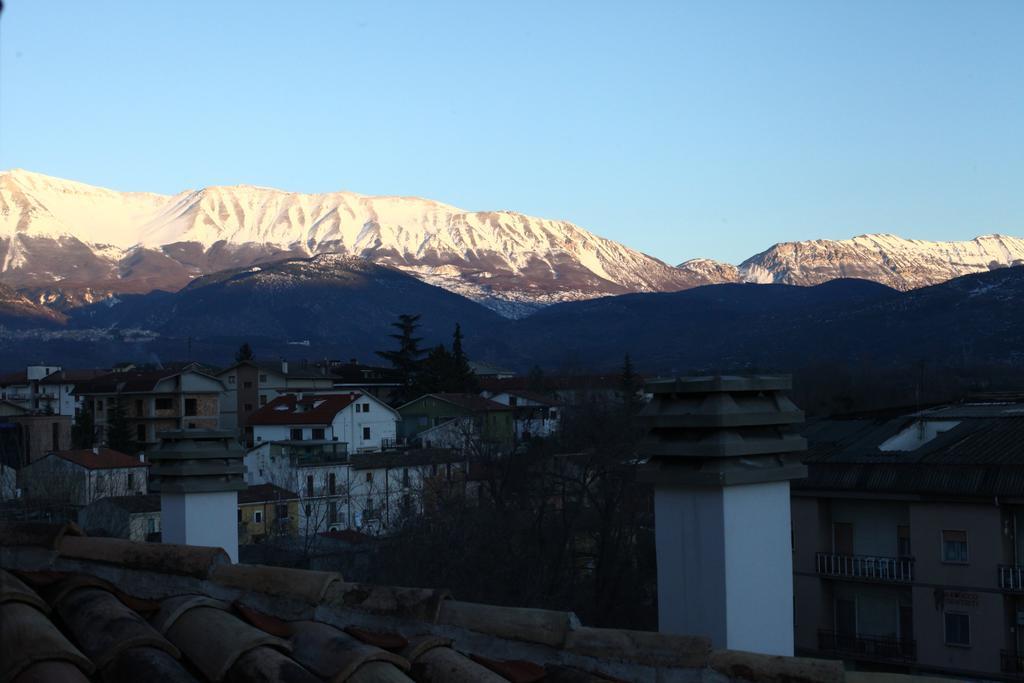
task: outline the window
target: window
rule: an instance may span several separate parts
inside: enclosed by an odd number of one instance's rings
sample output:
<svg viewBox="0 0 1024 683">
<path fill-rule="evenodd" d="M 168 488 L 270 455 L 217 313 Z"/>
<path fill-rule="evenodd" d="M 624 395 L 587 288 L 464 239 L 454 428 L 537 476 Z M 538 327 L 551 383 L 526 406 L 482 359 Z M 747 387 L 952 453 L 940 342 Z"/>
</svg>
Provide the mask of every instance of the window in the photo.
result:
<svg viewBox="0 0 1024 683">
<path fill-rule="evenodd" d="M 144 412 L 143 407 L 143 401 L 140 399 L 136 399 L 134 403 L 135 407 L 135 416 L 143 416 Z"/>
<path fill-rule="evenodd" d="M 303 440 L 303 433 L 301 428 L 292 428 L 290 431 L 290 439 L 292 440 L 299 441 Z"/>
<path fill-rule="evenodd" d="M 267 375 L 265 374 L 260 374 L 259 377 L 259 381 L 262 385 L 268 381 L 267 379 Z"/>
<path fill-rule="evenodd" d="M 329 473 L 329 480 L 328 484 L 329 488 L 329 494 L 333 495 L 336 494 L 336 473 Z"/>
<path fill-rule="evenodd" d="M 133 490 L 136 485 L 135 473 L 128 473 L 128 486 L 129 490 Z"/>
<path fill-rule="evenodd" d="M 289 517 L 288 503 L 277 504 L 275 512 L 275 516 L 277 520 L 287 520 Z"/>
<path fill-rule="evenodd" d="M 312 438 L 315 440 L 325 440 L 325 430 L 322 428 L 314 428 L 312 431 Z"/>
<path fill-rule="evenodd" d="M 138 424 L 136 428 L 136 440 L 139 442 L 146 442 L 146 424 Z"/>
<path fill-rule="evenodd" d="M 945 626 L 945 643 L 949 645 L 965 647 L 970 646 L 970 620 L 968 614 L 956 612 L 946 612 L 944 616 Z"/>
<path fill-rule="evenodd" d="M 185 402 L 185 416 L 197 416 L 197 399 L 193 398 L 186 398 L 184 404 Z"/>
<path fill-rule="evenodd" d="M 155 398 L 155 410 L 171 410 L 173 407 L 173 402 L 171 398 Z"/>
<path fill-rule="evenodd" d="M 369 440 L 371 437 L 371 428 L 369 427 L 363 427 L 362 434 L 363 441 L 364 440 Z"/>
<path fill-rule="evenodd" d="M 259 399 L 259 403 L 261 406 L 266 405 L 267 401 L 267 396 L 265 395 L 261 395 Z"/>
<path fill-rule="evenodd" d="M 262 511 L 254 511 L 253 516 L 254 522 L 258 524 L 263 522 L 262 521 Z"/>
<path fill-rule="evenodd" d="M 373 480 L 373 476 L 372 472 L 368 471 L 365 476 L 366 482 L 371 483 L 372 483 Z"/>
<path fill-rule="evenodd" d="M 236 379 L 235 375 L 229 375 L 228 378 L 228 383 L 232 385 L 234 385 L 236 381 Z"/>
<path fill-rule="evenodd" d="M 156 529 L 155 518 L 151 517 L 147 519 L 147 532 L 151 534 L 155 533 Z"/>
<path fill-rule="evenodd" d="M 370 403 L 362 403 L 363 407 L 363 412 L 366 413 L 370 412 Z"/>
<path fill-rule="evenodd" d="M 330 502 L 328 508 L 328 520 L 330 524 L 337 523 L 338 519 L 338 506 L 336 502 Z"/>
<path fill-rule="evenodd" d="M 312 475 L 308 475 L 306 481 L 306 487 L 307 497 L 312 497 L 314 494 L 314 479 Z"/>
<path fill-rule="evenodd" d="M 912 556 L 910 536 L 910 527 L 906 525 L 899 525 L 897 528 L 897 548 L 898 556 L 902 558 L 908 558 Z"/>
<path fill-rule="evenodd" d="M 250 381 L 247 381 L 243 382 L 243 388 L 246 389 L 250 389 L 253 387 L 253 383 Z"/>
<path fill-rule="evenodd" d="M 960 530 L 942 530 L 942 561 L 946 563 L 955 563 L 966 564 L 969 560 L 967 532 Z"/>
<path fill-rule="evenodd" d="M 104 406 L 104 400 L 100 399 L 96 401 L 96 411 L 99 412 L 103 412 Z"/>
</svg>

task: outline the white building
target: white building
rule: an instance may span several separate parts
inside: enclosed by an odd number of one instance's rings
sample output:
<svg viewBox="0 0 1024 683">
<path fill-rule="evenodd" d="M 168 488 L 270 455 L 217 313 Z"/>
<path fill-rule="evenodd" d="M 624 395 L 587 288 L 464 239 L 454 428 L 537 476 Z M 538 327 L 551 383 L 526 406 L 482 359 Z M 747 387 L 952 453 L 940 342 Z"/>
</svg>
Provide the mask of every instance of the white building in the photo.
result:
<svg viewBox="0 0 1024 683">
<path fill-rule="evenodd" d="M 42 458 L 22 468 L 18 473 L 19 485 L 26 498 L 64 503 L 75 506 L 85 506 L 103 497 L 146 494 L 148 489 L 148 465 L 139 459 L 108 448 L 51 452 Z"/>
<path fill-rule="evenodd" d="M 555 398 L 536 392 L 525 390 L 506 390 L 495 393 L 484 392 L 485 396 L 491 400 L 510 407 L 513 411 L 515 432 L 518 441 L 535 437 L 547 437 L 559 431 L 561 419 L 561 402 Z"/>
<path fill-rule="evenodd" d="M 348 444 L 350 450 L 356 452 L 378 451 L 395 443 L 397 423 L 400 417 L 397 411 L 373 396 L 363 393 L 352 392 L 344 394 L 316 394 L 279 396 L 251 415 L 249 425 L 252 429 L 255 446 L 267 442 L 298 441 L 336 441 Z"/>
<path fill-rule="evenodd" d="M 297 493 L 299 497 L 299 511 L 298 530 L 301 535 L 308 536 L 327 531 L 350 528 L 349 500 L 350 478 L 347 444 L 343 442 L 306 439 L 259 443 L 245 455 L 246 483 L 250 485 L 272 484 Z"/>
<path fill-rule="evenodd" d="M 0 400 L 6 400 L 32 412 L 40 412 L 74 417 L 81 411 L 82 399 L 75 392 L 76 385 L 96 377 L 107 372 L 102 370 L 63 370 L 60 365 L 39 364 L 28 366 L 25 371 L 0 376 Z"/>
</svg>

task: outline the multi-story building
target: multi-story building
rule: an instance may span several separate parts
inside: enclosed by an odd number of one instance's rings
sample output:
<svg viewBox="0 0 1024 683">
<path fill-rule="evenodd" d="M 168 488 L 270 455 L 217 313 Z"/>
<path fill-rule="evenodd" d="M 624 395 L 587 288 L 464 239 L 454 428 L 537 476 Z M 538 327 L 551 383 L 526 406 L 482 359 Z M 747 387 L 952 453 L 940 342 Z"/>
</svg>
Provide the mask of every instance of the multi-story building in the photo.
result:
<svg viewBox="0 0 1024 683">
<path fill-rule="evenodd" d="M 496 393 L 484 391 L 483 395 L 493 401 L 509 407 L 512 411 L 516 438 L 522 440 L 538 437 L 547 437 L 557 432 L 560 426 L 561 410 L 561 402 L 552 396 L 543 393 L 526 390 L 506 390 Z"/>
<path fill-rule="evenodd" d="M 239 544 L 246 544 L 258 542 L 277 536 L 293 536 L 298 533 L 299 523 L 298 506 L 299 498 L 297 494 L 274 484 L 256 484 L 238 492 L 238 500 Z"/>
<path fill-rule="evenodd" d="M 513 413 L 510 407 L 475 394 L 457 393 L 437 393 L 421 396 L 399 407 L 397 411 L 401 414 L 400 435 L 406 441 L 418 441 L 424 447 L 435 447 L 463 449 L 472 442 L 492 445 L 502 449 L 509 447 L 514 441 L 514 428 Z"/>
<path fill-rule="evenodd" d="M 796 633 L 798 652 L 845 659 L 856 667 L 916 672 L 938 672 L 988 680 L 1019 679 L 1024 673 L 1024 403 L 1005 401 L 980 401 L 908 413 L 823 420 L 806 425 L 808 478 L 794 483 L 792 504 Z"/>
<path fill-rule="evenodd" d="M 107 496 L 141 495 L 148 492 L 148 465 L 138 458 L 106 448 L 89 449 L 51 452 L 43 458 L 24 467 L 19 471 L 18 482 L 26 498 L 38 501 L 54 501 L 77 507 L 84 506 Z"/>
<path fill-rule="evenodd" d="M 248 424 L 252 431 L 255 444 L 284 441 L 338 441 L 348 444 L 350 450 L 357 452 L 378 451 L 395 443 L 397 422 L 401 419 L 398 412 L 372 395 L 351 392 L 342 394 L 286 394 L 276 398 L 250 416 Z"/>
<path fill-rule="evenodd" d="M 349 507 L 351 484 L 347 444 L 337 440 L 304 440 L 263 441 L 245 455 L 246 481 L 250 486 L 272 485 L 298 493 L 296 524 L 297 533 L 308 537 L 331 530 L 342 530 L 350 527 Z"/>
<path fill-rule="evenodd" d="M 269 362 L 248 360 L 239 362 L 217 373 L 217 378 L 223 383 L 224 391 L 220 405 L 222 429 L 238 430 L 240 440 L 249 445 L 255 441 L 248 426 L 251 415 L 281 394 L 305 391 L 330 390 L 333 386 L 333 378 L 322 368 L 303 364 L 296 366 L 287 361 Z"/>
<path fill-rule="evenodd" d="M 6 400 L 31 412 L 61 415 L 74 417 L 81 408 L 81 398 L 75 392 L 75 386 L 108 372 L 104 370 L 85 369 L 81 370 L 62 369 L 60 365 L 38 364 L 29 366 L 23 371 L 0 376 L 0 400 Z"/>
<path fill-rule="evenodd" d="M 219 429 L 220 414 L 219 403 L 224 387 L 220 380 L 200 370 L 186 367 L 180 370 L 165 370 L 112 372 L 76 385 L 76 393 L 82 396 L 85 408 L 91 410 L 99 443 L 105 443 L 111 415 L 114 410 L 122 411 L 134 440 L 141 450 L 159 444 L 161 432 L 186 429 L 209 430 Z"/>
</svg>

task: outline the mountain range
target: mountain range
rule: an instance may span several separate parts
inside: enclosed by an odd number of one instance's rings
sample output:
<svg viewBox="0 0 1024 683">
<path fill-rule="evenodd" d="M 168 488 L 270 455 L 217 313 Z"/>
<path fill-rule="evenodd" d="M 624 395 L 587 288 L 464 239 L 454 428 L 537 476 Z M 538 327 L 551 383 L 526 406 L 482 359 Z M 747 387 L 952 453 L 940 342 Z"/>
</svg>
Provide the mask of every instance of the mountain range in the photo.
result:
<svg viewBox="0 0 1024 683">
<path fill-rule="evenodd" d="M 334 254 L 359 257 L 406 273 L 487 306 L 506 317 L 519 318 L 550 304 L 637 292 L 672 292 L 710 284 L 747 282 L 813 285 L 841 278 L 863 278 L 903 291 L 934 284 L 962 275 L 1024 263 L 1024 240 L 992 234 L 961 242 L 931 242 L 881 234 L 849 239 L 780 243 L 736 265 L 700 258 L 673 265 L 593 234 L 569 222 L 531 217 L 508 211 L 466 211 L 435 201 L 412 197 L 369 196 L 348 192 L 304 194 L 251 186 L 212 187 L 170 195 L 115 191 L 21 170 L 0 173 L 0 283 L 14 290 L 14 295 L 0 293 L 0 305 L 18 295 L 22 311 L 28 302 L 49 310 L 35 312 L 56 319 L 77 307 L 157 290 L 176 291 L 205 276 L 291 258 Z"/>
</svg>

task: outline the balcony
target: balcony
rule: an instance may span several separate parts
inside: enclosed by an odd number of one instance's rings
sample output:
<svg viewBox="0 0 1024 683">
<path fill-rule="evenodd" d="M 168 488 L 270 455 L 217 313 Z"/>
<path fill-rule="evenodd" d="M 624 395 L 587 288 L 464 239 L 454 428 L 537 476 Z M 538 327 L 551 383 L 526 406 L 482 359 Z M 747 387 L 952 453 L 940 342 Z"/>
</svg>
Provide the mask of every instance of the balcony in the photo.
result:
<svg viewBox="0 0 1024 683">
<path fill-rule="evenodd" d="M 1000 650 L 1001 673 L 1013 674 L 1019 676 L 1024 676 L 1024 656 L 1004 650 Z"/>
<path fill-rule="evenodd" d="M 914 560 L 910 558 L 899 558 L 853 555 L 843 555 L 828 553 L 816 553 L 816 570 L 819 575 L 838 578 L 891 583 L 909 583 L 913 581 L 913 572 Z"/>
<path fill-rule="evenodd" d="M 820 630 L 818 636 L 819 651 L 844 658 L 890 662 L 916 662 L 916 640 L 882 636 L 846 635 L 827 630 Z"/>
<path fill-rule="evenodd" d="M 999 585 L 1000 589 L 1009 592 L 1024 592 L 1024 566 L 1006 565 L 1000 565 L 998 569 Z"/>
</svg>

